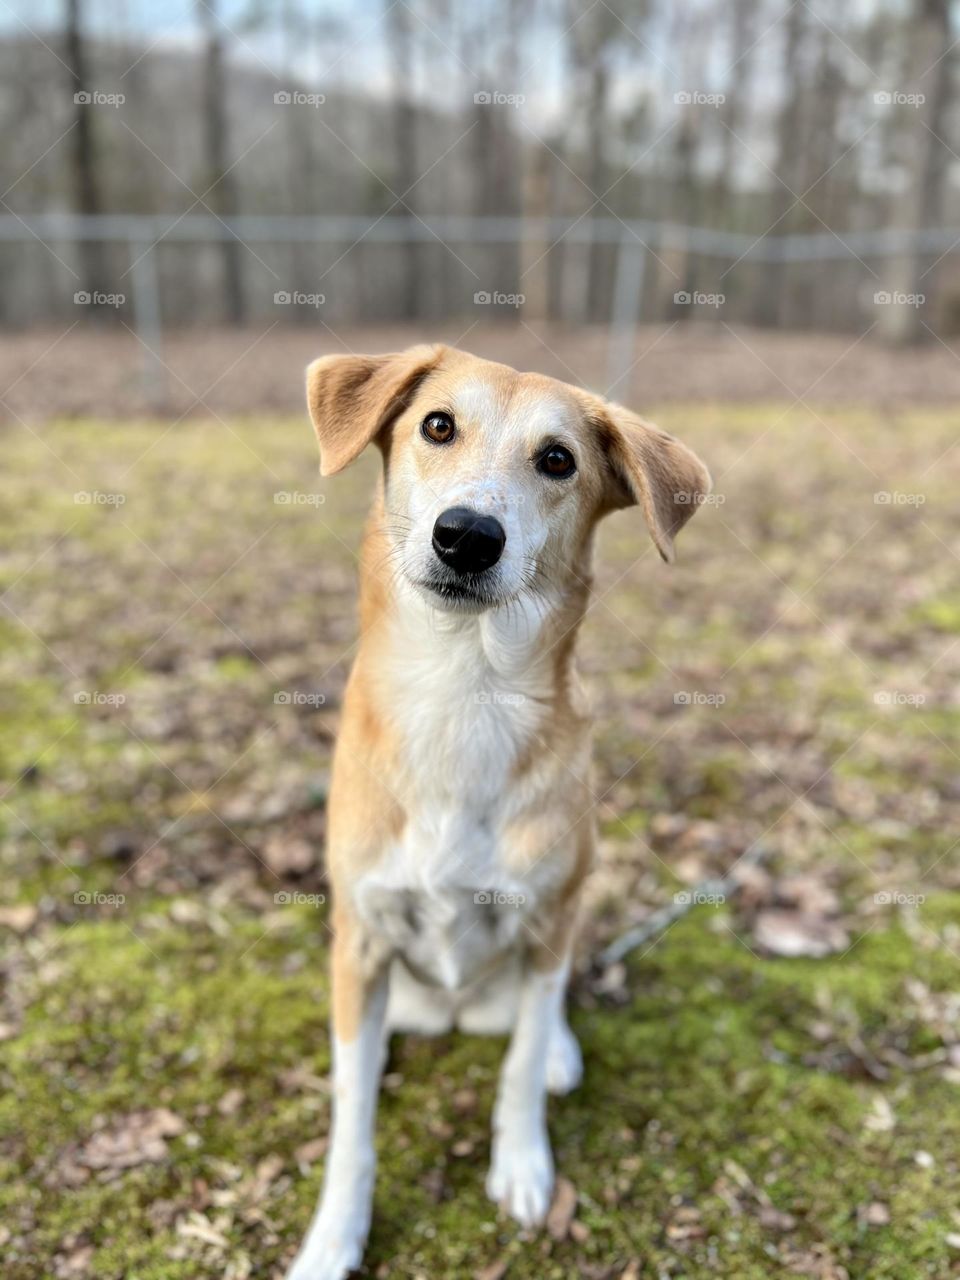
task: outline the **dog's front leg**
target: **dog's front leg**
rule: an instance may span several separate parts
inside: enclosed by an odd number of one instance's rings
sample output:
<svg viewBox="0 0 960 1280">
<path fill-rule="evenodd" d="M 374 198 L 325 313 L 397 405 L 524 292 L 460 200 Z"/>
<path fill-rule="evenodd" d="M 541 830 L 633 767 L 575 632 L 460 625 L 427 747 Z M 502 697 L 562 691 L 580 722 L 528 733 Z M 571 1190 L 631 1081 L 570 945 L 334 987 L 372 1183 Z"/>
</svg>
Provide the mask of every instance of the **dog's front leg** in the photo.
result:
<svg viewBox="0 0 960 1280">
<path fill-rule="evenodd" d="M 380 1076 L 383 1064 L 385 1019 L 388 990 L 388 968 L 383 959 L 365 959 L 359 923 L 340 917 L 332 952 L 333 1014 L 333 1121 L 321 1199 L 303 1245 L 289 1271 L 287 1280 L 341 1280 L 360 1264 L 370 1224 L 376 1160 L 374 1130 Z"/>
<path fill-rule="evenodd" d="M 500 1078 L 494 1113 L 491 1167 L 487 1179 L 487 1195 L 526 1227 L 541 1224 L 549 1206 L 553 1187 L 554 1169 L 546 1122 L 547 1062 L 551 1039 L 561 1017 L 568 965 L 538 948 L 527 957 L 516 1022 Z"/>
</svg>

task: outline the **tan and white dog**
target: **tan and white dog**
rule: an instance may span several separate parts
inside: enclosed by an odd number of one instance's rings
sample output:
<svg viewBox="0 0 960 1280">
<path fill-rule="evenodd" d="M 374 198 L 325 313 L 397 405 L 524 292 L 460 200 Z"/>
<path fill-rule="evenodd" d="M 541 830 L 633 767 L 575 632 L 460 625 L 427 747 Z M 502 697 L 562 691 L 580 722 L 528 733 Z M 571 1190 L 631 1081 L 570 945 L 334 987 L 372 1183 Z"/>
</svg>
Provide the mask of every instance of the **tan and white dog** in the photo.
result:
<svg viewBox="0 0 960 1280">
<path fill-rule="evenodd" d="M 372 441 L 381 450 L 384 470 L 363 542 L 361 583 L 361 643 L 345 696 L 329 803 L 328 869 L 334 895 L 332 962 L 334 1115 L 322 1198 L 288 1280 L 340 1280 L 360 1263 L 370 1223 L 375 1166 L 374 1127 L 379 1082 L 389 1031 L 511 1033 L 494 1109 L 488 1196 L 527 1228 L 544 1220 L 555 1174 L 546 1124 L 546 1093 L 564 1093 L 580 1082 L 581 1050 L 566 1022 L 564 1002 L 580 889 L 593 853 L 588 723 L 573 664 L 574 638 L 589 599 L 592 538 L 598 518 L 615 509 L 638 503 L 661 556 L 672 560 L 674 536 L 710 489 L 708 471 L 687 447 L 622 407 L 545 376 L 524 373 L 442 346 L 420 346 L 396 355 L 322 357 L 308 369 L 308 404 L 319 442 L 323 476 L 341 471 Z"/>
</svg>

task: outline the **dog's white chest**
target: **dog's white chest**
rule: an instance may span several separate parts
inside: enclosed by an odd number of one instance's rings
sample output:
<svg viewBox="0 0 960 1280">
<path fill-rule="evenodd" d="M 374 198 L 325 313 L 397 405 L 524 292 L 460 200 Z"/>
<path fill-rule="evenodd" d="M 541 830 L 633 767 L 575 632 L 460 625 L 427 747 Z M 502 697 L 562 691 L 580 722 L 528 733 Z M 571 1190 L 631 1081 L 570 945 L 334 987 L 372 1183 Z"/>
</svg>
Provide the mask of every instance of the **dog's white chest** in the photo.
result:
<svg viewBox="0 0 960 1280">
<path fill-rule="evenodd" d="M 392 722 L 401 735 L 407 785 L 399 798 L 406 816 L 405 828 L 376 864 L 354 886 L 357 910 L 421 980 L 456 990 L 469 984 L 516 943 L 536 897 L 536 885 L 511 873 L 502 834 L 523 801 L 522 785 L 515 780 L 516 763 L 537 731 L 544 710 L 536 681 L 513 674 L 507 662 L 493 663 L 476 627 L 445 638 L 442 662 L 437 663 L 431 636 L 405 635 L 391 664 L 388 696 Z"/>
<path fill-rule="evenodd" d="M 495 834 L 495 823 L 462 809 L 435 807 L 426 815 L 412 815 L 403 834 L 378 865 L 359 880 L 354 894 L 360 916 L 384 938 L 420 980 L 454 990 L 466 987 L 516 942 L 524 919 L 532 905 L 533 889 L 505 869 Z"/>
</svg>

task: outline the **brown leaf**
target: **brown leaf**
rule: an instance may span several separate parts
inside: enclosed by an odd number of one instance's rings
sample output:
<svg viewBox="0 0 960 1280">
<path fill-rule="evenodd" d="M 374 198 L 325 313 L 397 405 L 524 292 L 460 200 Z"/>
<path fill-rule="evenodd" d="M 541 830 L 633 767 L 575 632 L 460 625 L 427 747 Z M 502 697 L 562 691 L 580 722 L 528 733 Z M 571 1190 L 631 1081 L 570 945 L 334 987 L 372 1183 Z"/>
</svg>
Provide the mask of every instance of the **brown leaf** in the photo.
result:
<svg viewBox="0 0 960 1280">
<path fill-rule="evenodd" d="M 760 1207 L 758 1218 L 761 1225 L 766 1228 L 777 1231 L 791 1231 L 796 1225 L 796 1219 L 793 1215 L 779 1210 L 771 1204 L 765 1204 Z"/>
<path fill-rule="evenodd" d="M 36 906 L 31 904 L 18 904 L 0 908 L 0 927 L 5 927 L 19 934 L 25 934 L 33 925 L 37 919 L 38 913 Z"/>
<path fill-rule="evenodd" d="M 127 1169 L 141 1164 L 162 1162 L 168 1156 L 167 1138 L 181 1135 L 187 1129 L 184 1121 L 165 1107 L 124 1115 L 113 1125 L 97 1132 L 80 1148 L 75 1157 L 75 1163 L 88 1169 L 107 1170 Z"/>
<path fill-rule="evenodd" d="M 771 909 L 759 912 L 754 922 L 753 933 L 756 944 L 771 954 L 789 957 L 810 957 L 819 958 L 845 949 L 849 944 L 849 937 L 844 928 L 836 921 L 798 911 L 778 910 Z"/>
<path fill-rule="evenodd" d="M 234 1115 L 242 1104 L 245 1096 L 242 1089 L 236 1087 L 228 1090 L 221 1097 L 217 1105 L 217 1109 L 220 1115 L 225 1116 L 230 1116 Z"/>
<path fill-rule="evenodd" d="M 310 1140 L 298 1147 L 294 1153 L 294 1158 L 299 1166 L 310 1166 L 321 1158 L 326 1152 L 329 1140 L 324 1136 Z"/>
<path fill-rule="evenodd" d="M 509 1264 L 507 1260 L 502 1259 L 494 1262 L 474 1273 L 474 1280 L 501 1280 L 506 1274 Z"/>
<path fill-rule="evenodd" d="M 291 875 L 296 876 L 303 875 L 317 864 L 317 854 L 313 846 L 305 838 L 276 833 L 266 840 L 263 851 L 263 858 L 269 868 L 280 876 Z"/>
<path fill-rule="evenodd" d="M 546 1229 L 557 1242 L 567 1238 L 576 1211 L 578 1196 L 575 1186 L 568 1179 L 561 1176 L 557 1178 L 553 1200 L 546 1219 Z"/>
<path fill-rule="evenodd" d="M 875 1201 L 867 1205 L 858 1207 L 857 1216 L 860 1224 L 870 1226 L 885 1226 L 890 1224 L 890 1213 L 889 1206 L 883 1202 Z"/>
</svg>

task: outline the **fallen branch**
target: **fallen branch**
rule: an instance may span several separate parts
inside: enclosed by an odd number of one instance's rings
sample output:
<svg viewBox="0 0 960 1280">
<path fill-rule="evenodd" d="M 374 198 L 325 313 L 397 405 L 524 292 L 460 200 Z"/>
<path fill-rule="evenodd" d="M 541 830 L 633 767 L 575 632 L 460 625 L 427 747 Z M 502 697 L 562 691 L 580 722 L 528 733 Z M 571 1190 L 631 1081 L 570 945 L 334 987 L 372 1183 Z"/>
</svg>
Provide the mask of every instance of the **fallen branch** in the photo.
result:
<svg viewBox="0 0 960 1280">
<path fill-rule="evenodd" d="M 733 871 L 744 866 L 759 866 L 769 859 L 771 851 L 764 846 L 756 845 L 748 849 L 726 875 L 702 880 L 690 889 L 678 893 L 672 903 L 654 911 L 643 921 L 616 939 L 601 952 L 597 962 L 600 968 L 606 969 L 625 958 L 629 953 L 662 934 L 694 907 L 712 899 L 728 900 L 739 892 L 741 886 Z"/>
</svg>

